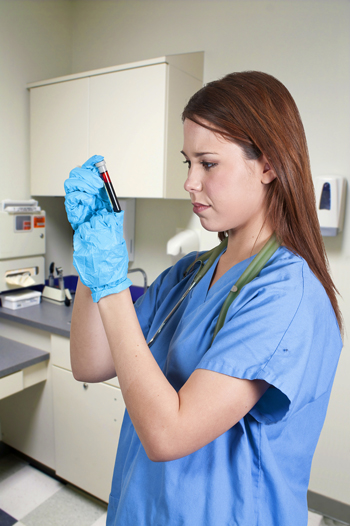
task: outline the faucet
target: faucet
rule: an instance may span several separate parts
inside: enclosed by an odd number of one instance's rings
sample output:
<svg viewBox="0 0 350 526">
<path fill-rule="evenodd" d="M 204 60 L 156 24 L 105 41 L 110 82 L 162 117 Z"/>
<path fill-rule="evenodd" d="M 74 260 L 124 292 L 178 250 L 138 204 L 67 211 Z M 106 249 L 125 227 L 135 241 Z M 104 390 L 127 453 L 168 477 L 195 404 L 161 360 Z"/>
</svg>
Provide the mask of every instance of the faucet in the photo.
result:
<svg viewBox="0 0 350 526">
<path fill-rule="evenodd" d="M 140 272 L 143 276 L 144 280 L 144 292 L 146 292 L 148 287 L 147 281 L 147 277 L 146 273 L 143 269 L 139 268 L 134 268 L 136 269 L 130 269 L 129 268 L 128 273 Z"/>
</svg>

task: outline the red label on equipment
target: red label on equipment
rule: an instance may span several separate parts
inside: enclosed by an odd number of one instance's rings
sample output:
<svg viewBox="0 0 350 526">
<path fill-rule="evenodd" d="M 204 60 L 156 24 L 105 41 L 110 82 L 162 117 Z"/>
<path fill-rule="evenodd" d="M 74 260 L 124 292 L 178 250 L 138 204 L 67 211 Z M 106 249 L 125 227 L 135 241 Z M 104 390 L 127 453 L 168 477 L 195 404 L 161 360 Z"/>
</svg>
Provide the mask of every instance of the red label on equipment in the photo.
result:
<svg viewBox="0 0 350 526">
<path fill-rule="evenodd" d="M 31 230 L 31 222 L 29 221 L 23 221 L 23 230 Z"/>
<path fill-rule="evenodd" d="M 41 228 L 45 227 L 45 216 L 34 216 L 34 228 Z"/>
</svg>

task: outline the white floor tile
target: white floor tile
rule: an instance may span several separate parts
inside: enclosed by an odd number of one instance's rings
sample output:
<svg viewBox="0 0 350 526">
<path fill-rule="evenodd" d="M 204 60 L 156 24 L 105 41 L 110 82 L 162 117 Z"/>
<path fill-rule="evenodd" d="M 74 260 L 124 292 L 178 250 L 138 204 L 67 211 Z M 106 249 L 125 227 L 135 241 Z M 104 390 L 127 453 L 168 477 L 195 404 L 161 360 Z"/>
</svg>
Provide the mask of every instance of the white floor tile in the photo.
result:
<svg viewBox="0 0 350 526">
<path fill-rule="evenodd" d="M 320 524 L 322 520 L 322 516 L 320 515 L 309 511 L 308 514 L 308 526 L 320 526 Z"/>
<path fill-rule="evenodd" d="M 1 508 L 12 516 L 19 520 L 25 516 L 63 487 L 61 483 L 34 468 L 30 466 L 26 466 L 0 483 Z"/>
<path fill-rule="evenodd" d="M 106 526 L 106 524 L 107 512 L 103 514 L 92 526 Z"/>
</svg>

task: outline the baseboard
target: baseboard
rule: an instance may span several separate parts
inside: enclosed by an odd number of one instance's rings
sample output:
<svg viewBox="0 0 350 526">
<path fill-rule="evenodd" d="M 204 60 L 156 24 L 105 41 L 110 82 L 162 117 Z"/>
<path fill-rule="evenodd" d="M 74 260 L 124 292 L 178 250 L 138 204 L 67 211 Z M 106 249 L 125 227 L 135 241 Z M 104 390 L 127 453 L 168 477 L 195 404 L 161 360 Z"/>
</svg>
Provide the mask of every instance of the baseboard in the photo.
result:
<svg viewBox="0 0 350 526">
<path fill-rule="evenodd" d="M 344 523 L 346 525 L 350 525 L 350 505 L 348 505 L 330 498 L 316 493 L 312 491 L 308 491 L 308 506 L 310 510 L 327 517 Z"/>
</svg>

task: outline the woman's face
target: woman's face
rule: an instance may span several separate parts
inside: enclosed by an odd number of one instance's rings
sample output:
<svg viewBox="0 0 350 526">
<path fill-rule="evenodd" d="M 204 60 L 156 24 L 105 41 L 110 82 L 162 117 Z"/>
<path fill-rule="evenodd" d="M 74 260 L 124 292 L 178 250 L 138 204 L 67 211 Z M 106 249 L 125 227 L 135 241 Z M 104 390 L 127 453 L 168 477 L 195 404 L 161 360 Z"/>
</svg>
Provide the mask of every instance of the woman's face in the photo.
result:
<svg viewBox="0 0 350 526">
<path fill-rule="evenodd" d="M 184 125 L 184 139 L 183 154 L 189 167 L 187 179 L 184 186 L 185 190 L 189 192 L 194 211 L 200 219 L 202 226 L 209 231 L 241 231 L 249 235 L 256 236 L 264 223 L 266 215 L 265 199 L 268 184 L 275 178 L 264 156 L 256 160 L 247 160 L 241 147 L 204 127 L 186 118 Z"/>
</svg>

